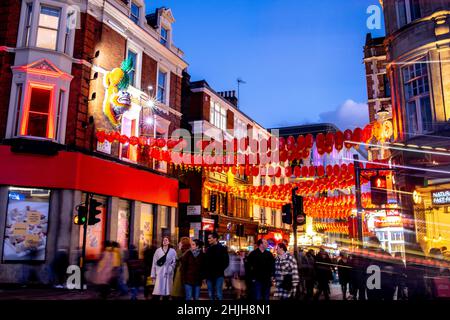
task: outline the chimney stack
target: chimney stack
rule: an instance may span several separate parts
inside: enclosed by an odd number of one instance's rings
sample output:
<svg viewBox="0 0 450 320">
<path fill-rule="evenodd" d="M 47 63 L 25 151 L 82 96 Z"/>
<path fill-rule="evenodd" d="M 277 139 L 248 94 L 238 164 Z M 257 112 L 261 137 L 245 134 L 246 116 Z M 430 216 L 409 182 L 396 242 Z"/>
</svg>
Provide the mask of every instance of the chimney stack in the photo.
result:
<svg viewBox="0 0 450 320">
<path fill-rule="evenodd" d="M 232 104 L 237 108 L 238 108 L 238 100 L 236 96 L 236 91 L 234 90 L 230 91 L 228 91 L 218 92 L 219 95 L 228 101 Z"/>
</svg>

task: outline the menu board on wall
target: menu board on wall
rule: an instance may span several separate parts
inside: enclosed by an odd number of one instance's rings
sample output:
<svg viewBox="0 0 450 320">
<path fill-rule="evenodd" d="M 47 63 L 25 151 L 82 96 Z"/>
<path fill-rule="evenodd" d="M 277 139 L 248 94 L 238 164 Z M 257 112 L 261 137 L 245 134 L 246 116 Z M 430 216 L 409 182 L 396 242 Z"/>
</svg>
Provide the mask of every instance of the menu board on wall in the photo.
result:
<svg viewBox="0 0 450 320">
<path fill-rule="evenodd" d="M 3 261 L 45 261 L 45 255 L 48 230 L 49 207 L 50 191 L 46 190 L 27 189 L 23 188 L 20 189 L 10 188 L 7 211 L 5 234 L 3 246 Z"/>
</svg>

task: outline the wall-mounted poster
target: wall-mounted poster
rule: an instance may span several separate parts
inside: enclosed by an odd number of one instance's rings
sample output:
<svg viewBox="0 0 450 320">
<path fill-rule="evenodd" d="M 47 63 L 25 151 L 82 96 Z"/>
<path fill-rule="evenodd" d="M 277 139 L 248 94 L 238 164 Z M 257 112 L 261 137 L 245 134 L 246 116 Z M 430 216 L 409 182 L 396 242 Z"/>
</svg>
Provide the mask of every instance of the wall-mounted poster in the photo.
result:
<svg viewBox="0 0 450 320">
<path fill-rule="evenodd" d="M 7 210 L 5 234 L 3 246 L 3 261 L 45 261 L 46 257 L 46 247 L 48 228 L 49 208 L 50 190 L 44 190 L 21 188 L 13 188 L 11 187 L 8 194 L 8 203 Z"/>
<path fill-rule="evenodd" d="M 145 248 L 152 245 L 153 235 L 153 222 L 152 205 L 148 204 L 142 204 L 141 207 L 140 225 L 139 248 L 139 255 L 141 259 L 144 257 L 143 253 Z"/>
<path fill-rule="evenodd" d="M 124 200 L 120 200 L 119 204 L 118 217 L 117 237 L 117 241 L 122 249 L 128 249 L 129 236 L 130 226 L 130 205 L 128 201 Z"/>
</svg>

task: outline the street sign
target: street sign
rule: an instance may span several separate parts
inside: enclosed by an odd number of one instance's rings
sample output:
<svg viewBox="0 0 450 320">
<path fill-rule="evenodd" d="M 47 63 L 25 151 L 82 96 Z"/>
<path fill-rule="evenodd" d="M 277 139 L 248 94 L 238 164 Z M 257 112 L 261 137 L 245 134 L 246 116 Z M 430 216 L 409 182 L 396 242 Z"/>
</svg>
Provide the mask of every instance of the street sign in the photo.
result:
<svg viewBox="0 0 450 320">
<path fill-rule="evenodd" d="M 306 216 L 302 214 L 301 214 L 296 217 L 297 221 L 298 224 L 301 225 L 305 224 L 306 222 Z"/>
</svg>

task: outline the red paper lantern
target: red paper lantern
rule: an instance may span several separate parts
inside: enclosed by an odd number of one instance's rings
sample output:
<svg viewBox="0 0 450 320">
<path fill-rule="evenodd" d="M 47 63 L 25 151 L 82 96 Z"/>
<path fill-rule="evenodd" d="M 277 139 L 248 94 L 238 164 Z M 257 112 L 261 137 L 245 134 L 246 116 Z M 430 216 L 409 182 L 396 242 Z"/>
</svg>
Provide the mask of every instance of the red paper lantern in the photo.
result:
<svg viewBox="0 0 450 320">
<path fill-rule="evenodd" d="M 281 176 L 281 169 L 280 167 L 276 167 L 275 172 L 275 176 L 278 178 L 282 177 Z"/>
<path fill-rule="evenodd" d="M 301 171 L 302 177 L 307 177 L 309 173 L 309 171 L 307 166 L 302 166 Z"/>
<path fill-rule="evenodd" d="M 359 144 L 362 140 L 362 132 L 361 128 L 357 127 L 358 128 L 355 128 L 352 134 L 352 141 L 356 142 L 355 147 L 359 147 Z"/>
<path fill-rule="evenodd" d="M 285 176 L 287 177 L 291 177 L 292 175 L 292 167 L 289 166 L 285 168 Z"/>
<path fill-rule="evenodd" d="M 333 168 L 333 173 L 336 177 L 339 176 L 340 170 L 340 166 L 337 164 L 335 164 Z"/>
<path fill-rule="evenodd" d="M 302 158 L 305 159 L 309 158 L 310 156 L 310 151 L 308 149 L 304 149 L 302 153 Z"/>
<path fill-rule="evenodd" d="M 106 135 L 104 131 L 97 131 L 96 133 L 96 137 L 98 141 L 98 142 L 103 143 L 104 143 L 105 139 L 106 139 Z"/>
<path fill-rule="evenodd" d="M 115 139 L 114 134 L 115 133 L 108 133 L 106 134 L 105 135 L 105 139 L 109 142 L 111 143 L 114 142 Z"/>
<path fill-rule="evenodd" d="M 135 136 L 132 136 L 129 140 L 131 145 L 136 146 L 138 143 L 139 145 L 139 138 Z"/>
<path fill-rule="evenodd" d="M 303 150 L 305 147 L 305 137 L 303 135 L 299 135 L 301 136 L 298 136 L 297 141 L 297 146 L 298 150 Z"/>
<path fill-rule="evenodd" d="M 305 148 L 307 148 L 311 149 L 313 145 L 314 141 L 313 136 L 312 134 L 307 134 L 305 138 Z"/>
<path fill-rule="evenodd" d="M 286 146 L 286 142 L 284 138 L 282 137 L 281 136 L 278 140 L 278 144 L 279 150 L 284 150 Z"/>
<path fill-rule="evenodd" d="M 318 166 L 317 171 L 317 175 L 320 177 L 324 176 L 325 172 L 325 170 L 324 166 L 320 165 L 322 166 Z"/>
<path fill-rule="evenodd" d="M 335 147 L 337 151 L 339 151 L 343 149 L 344 138 L 344 134 L 340 131 L 337 131 L 335 135 Z"/>
<path fill-rule="evenodd" d="M 129 138 L 125 135 L 121 135 L 120 140 L 119 138 L 119 142 L 122 144 L 125 144 L 129 142 Z"/>
<path fill-rule="evenodd" d="M 114 140 L 119 141 L 121 137 L 121 136 L 120 132 L 117 131 L 113 133 L 112 134 L 114 138 Z"/>
<path fill-rule="evenodd" d="M 310 166 L 309 169 L 309 175 L 310 177 L 314 177 L 316 173 L 315 171 L 316 171 L 314 166 Z"/>
<path fill-rule="evenodd" d="M 259 167 L 255 166 L 252 168 L 252 174 L 254 177 L 258 176 L 260 172 Z"/>
<path fill-rule="evenodd" d="M 161 138 L 158 138 L 157 141 L 157 145 L 159 148 L 163 148 L 166 144 L 166 143 L 165 139 Z"/>
<path fill-rule="evenodd" d="M 372 139 L 373 135 L 372 131 L 373 127 L 371 124 L 369 124 L 365 126 L 363 130 L 363 138 L 364 136 L 363 142 L 367 143 Z"/>
<path fill-rule="evenodd" d="M 349 149 L 351 148 L 353 144 L 350 142 L 348 141 L 352 141 L 352 131 L 350 129 L 346 129 L 344 133 L 344 140 L 345 140 L 344 144 L 347 149 Z"/>
<path fill-rule="evenodd" d="M 327 165 L 326 169 L 326 173 L 329 178 L 333 173 L 333 167 L 331 165 Z"/>
<path fill-rule="evenodd" d="M 301 170 L 299 166 L 295 166 L 294 171 L 295 178 L 296 176 L 297 178 L 301 176 Z"/>
<path fill-rule="evenodd" d="M 288 157 L 288 153 L 287 152 L 283 150 L 284 151 L 280 151 L 279 154 L 279 158 L 280 162 L 284 162 L 287 161 Z"/>
</svg>

